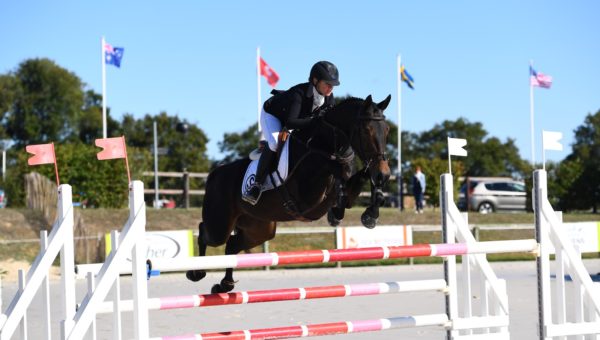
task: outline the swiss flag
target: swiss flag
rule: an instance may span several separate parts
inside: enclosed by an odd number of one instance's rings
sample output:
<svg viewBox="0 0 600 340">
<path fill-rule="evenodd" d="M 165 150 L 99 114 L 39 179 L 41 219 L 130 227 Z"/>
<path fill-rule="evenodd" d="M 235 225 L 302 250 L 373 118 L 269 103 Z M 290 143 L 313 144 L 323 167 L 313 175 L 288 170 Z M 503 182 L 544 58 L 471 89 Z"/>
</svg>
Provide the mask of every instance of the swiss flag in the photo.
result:
<svg viewBox="0 0 600 340">
<path fill-rule="evenodd" d="M 279 77 L 275 70 L 270 67 L 261 57 L 260 60 L 260 74 L 265 77 L 268 83 L 271 87 L 275 87 L 279 79 Z"/>
</svg>

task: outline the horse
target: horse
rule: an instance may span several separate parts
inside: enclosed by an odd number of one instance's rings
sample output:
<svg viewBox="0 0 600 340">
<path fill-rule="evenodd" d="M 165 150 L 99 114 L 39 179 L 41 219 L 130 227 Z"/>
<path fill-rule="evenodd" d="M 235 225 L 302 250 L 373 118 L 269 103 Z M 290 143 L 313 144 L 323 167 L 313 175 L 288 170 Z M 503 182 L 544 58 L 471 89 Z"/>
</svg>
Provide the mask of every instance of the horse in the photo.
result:
<svg viewBox="0 0 600 340">
<path fill-rule="evenodd" d="M 289 175 L 279 187 L 263 192 L 259 201 L 254 207 L 241 199 L 241 188 L 245 172 L 251 160 L 247 157 L 217 167 L 210 172 L 206 182 L 201 221 L 197 240 L 200 256 L 205 256 L 207 246 L 216 247 L 225 244 L 225 254 L 229 255 L 248 250 L 274 238 L 276 230 L 276 222 L 295 220 L 307 221 L 316 220 L 327 214 L 329 223 L 335 226 L 343 217 L 345 208 L 351 207 L 366 179 L 370 179 L 372 195 L 371 204 L 363 214 L 361 220 L 369 229 L 375 226 L 379 213 L 378 209 L 382 202 L 381 188 L 389 178 L 390 170 L 386 156 L 386 141 L 389 129 L 383 114 L 391 99 L 391 95 L 379 103 L 374 103 L 370 94 L 366 99 L 350 98 L 323 111 L 315 117 L 312 126 L 291 133 L 289 137 Z M 234 289 L 233 268 L 227 268 L 225 277 L 211 288 L 212 293 L 225 293 Z M 199 281 L 206 276 L 205 270 L 190 270 L 185 274 L 190 281 Z M 356 172 L 351 169 L 355 152 L 365 167 Z M 336 206 L 339 194 L 346 199 Z M 343 181 L 345 186 L 335 185 Z"/>
</svg>

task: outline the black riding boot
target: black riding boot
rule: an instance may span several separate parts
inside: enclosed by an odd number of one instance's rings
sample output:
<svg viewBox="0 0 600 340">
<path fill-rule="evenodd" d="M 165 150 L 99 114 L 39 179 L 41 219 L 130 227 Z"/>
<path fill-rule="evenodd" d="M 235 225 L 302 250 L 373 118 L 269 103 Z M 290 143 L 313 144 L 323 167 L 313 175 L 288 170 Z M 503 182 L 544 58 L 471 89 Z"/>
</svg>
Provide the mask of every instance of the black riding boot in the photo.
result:
<svg viewBox="0 0 600 340">
<path fill-rule="evenodd" d="M 271 162 L 275 154 L 267 145 L 262 151 L 258 162 L 256 174 L 255 181 L 249 189 L 242 195 L 242 199 L 247 202 L 255 206 L 260 198 L 262 190 L 262 186 L 264 182 L 269 171 Z"/>
</svg>

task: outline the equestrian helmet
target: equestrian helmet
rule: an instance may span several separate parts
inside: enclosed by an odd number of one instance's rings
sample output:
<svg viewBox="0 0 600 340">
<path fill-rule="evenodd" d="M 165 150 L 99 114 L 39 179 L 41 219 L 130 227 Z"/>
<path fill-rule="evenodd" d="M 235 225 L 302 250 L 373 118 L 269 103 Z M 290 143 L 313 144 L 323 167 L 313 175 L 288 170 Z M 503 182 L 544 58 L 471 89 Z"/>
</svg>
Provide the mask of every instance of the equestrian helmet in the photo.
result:
<svg viewBox="0 0 600 340">
<path fill-rule="evenodd" d="M 326 61 L 320 61 L 315 63 L 311 69 L 309 79 L 310 83 L 315 78 L 318 80 L 322 80 L 329 84 L 329 85 L 336 86 L 340 85 L 339 79 L 339 75 L 337 67 L 333 63 Z"/>
</svg>

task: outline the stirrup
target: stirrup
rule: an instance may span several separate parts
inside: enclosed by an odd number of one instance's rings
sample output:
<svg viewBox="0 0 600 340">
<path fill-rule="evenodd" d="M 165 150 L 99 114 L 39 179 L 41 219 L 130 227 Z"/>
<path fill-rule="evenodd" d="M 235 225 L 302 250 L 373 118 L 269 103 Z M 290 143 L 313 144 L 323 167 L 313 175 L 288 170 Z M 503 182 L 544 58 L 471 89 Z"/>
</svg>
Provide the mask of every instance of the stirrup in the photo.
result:
<svg viewBox="0 0 600 340">
<path fill-rule="evenodd" d="M 260 198 L 262 193 L 262 189 L 260 185 L 256 184 L 254 184 L 247 190 L 246 190 L 242 196 L 242 199 L 248 203 L 252 205 L 256 205 L 258 202 Z M 257 195 L 253 195 L 252 191 L 257 189 L 258 193 Z"/>
</svg>

